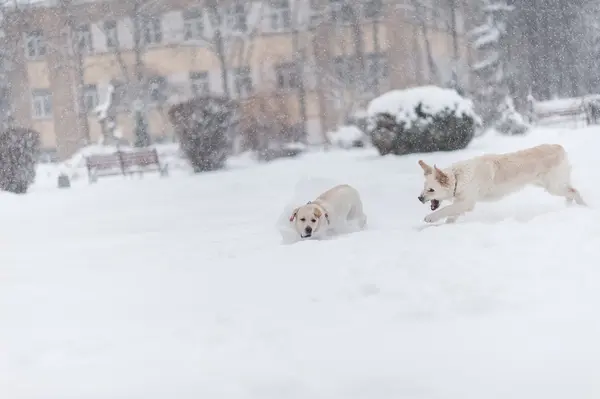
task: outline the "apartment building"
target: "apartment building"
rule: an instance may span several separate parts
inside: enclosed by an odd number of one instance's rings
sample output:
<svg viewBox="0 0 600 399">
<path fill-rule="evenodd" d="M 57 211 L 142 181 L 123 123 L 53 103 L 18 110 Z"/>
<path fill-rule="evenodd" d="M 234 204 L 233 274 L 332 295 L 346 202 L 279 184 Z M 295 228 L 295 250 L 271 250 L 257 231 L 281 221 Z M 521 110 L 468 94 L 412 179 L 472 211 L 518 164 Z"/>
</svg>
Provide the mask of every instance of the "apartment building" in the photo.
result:
<svg viewBox="0 0 600 399">
<path fill-rule="evenodd" d="M 345 117 L 364 106 L 369 99 L 386 90 L 429 83 L 434 80 L 430 59 L 438 63 L 450 62 L 457 47 L 462 59 L 468 59 L 462 4 L 450 19 L 443 6 L 448 0 L 430 0 L 430 5 L 418 12 L 411 8 L 412 0 L 367 0 L 349 3 L 345 0 L 265 0 L 261 1 L 209 0 L 101 0 L 92 2 L 53 0 L 32 6 L 7 9 L 4 27 L 4 45 L 10 49 L 11 101 L 15 123 L 33 128 L 41 133 L 44 149 L 57 151 L 61 158 L 67 157 L 87 142 L 97 142 L 101 136 L 101 128 L 94 111 L 99 104 L 104 104 L 112 88 L 119 129 L 126 139 L 133 140 L 133 110 L 143 103 L 152 139 L 172 137 L 173 131 L 166 117 L 169 105 L 203 93 L 225 93 L 245 104 L 259 97 L 275 100 L 293 123 L 302 124 L 310 141 L 319 142 L 324 132 L 342 122 Z M 356 59 L 359 53 L 366 80 L 359 85 L 352 66 Z M 452 36 L 450 21 L 458 33 Z"/>
</svg>

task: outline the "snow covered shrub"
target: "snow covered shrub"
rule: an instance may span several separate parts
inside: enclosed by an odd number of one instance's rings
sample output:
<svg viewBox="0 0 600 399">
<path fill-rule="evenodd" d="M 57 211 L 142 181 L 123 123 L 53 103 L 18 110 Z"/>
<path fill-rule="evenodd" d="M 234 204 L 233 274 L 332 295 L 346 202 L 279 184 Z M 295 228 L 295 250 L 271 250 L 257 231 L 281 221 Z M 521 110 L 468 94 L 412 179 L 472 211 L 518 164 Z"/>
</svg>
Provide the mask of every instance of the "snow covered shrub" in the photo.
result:
<svg viewBox="0 0 600 399">
<path fill-rule="evenodd" d="M 36 173 L 36 167 L 40 144 L 39 133 L 33 130 L 24 128 L 15 127 L 7 129 L 0 133 L 0 190 L 21 194 L 26 193 L 30 184 L 34 182 Z"/>
<path fill-rule="evenodd" d="M 360 130 L 357 126 L 349 125 L 339 127 L 336 131 L 327 132 L 327 137 L 330 143 L 335 147 L 346 149 L 357 148 L 364 147 L 366 142 L 368 138 L 363 131 Z"/>
<path fill-rule="evenodd" d="M 504 102 L 499 109 L 500 115 L 494 127 L 499 133 L 510 135 L 521 135 L 527 133 L 529 129 L 529 125 L 525 121 L 522 115 L 517 112 L 514 106 L 514 104 L 511 98 L 507 96 Z"/>
<path fill-rule="evenodd" d="M 435 86 L 425 86 L 402 90 L 395 90 L 384 94 L 372 100 L 367 110 L 369 121 L 368 132 L 374 145 L 382 155 L 391 153 L 398 155 L 420 152 L 451 151 L 465 148 L 474 137 L 477 126 L 481 124 L 480 118 L 474 111 L 472 101 L 461 96 L 454 90 L 442 88 Z"/>
<path fill-rule="evenodd" d="M 168 111 L 169 120 L 174 127 L 179 140 L 182 151 L 190 163 L 196 173 L 221 169 L 225 164 L 230 148 L 231 143 L 228 136 L 228 131 L 234 127 L 236 116 L 236 104 L 230 100 L 217 96 L 207 96 L 203 97 L 197 97 L 185 102 L 174 105 Z"/>
</svg>

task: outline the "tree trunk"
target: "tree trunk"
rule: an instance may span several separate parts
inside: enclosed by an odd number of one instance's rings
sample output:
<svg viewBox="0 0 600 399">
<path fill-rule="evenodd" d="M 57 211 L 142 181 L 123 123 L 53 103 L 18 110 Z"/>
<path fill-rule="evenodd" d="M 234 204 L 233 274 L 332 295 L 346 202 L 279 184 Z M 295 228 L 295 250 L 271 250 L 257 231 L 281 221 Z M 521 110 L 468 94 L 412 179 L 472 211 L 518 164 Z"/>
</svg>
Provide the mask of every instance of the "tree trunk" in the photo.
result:
<svg viewBox="0 0 600 399">
<path fill-rule="evenodd" d="M 344 4 L 350 14 L 352 20 L 351 25 L 354 47 L 354 51 L 356 59 L 355 68 L 357 67 L 359 71 L 354 71 L 354 75 L 358 80 L 356 83 L 358 87 L 357 92 L 362 93 L 367 89 L 366 84 L 366 70 L 364 52 L 363 34 L 361 22 L 361 13 L 357 6 L 348 2 Z"/>
<path fill-rule="evenodd" d="M 380 51 L 379 34 L 379 20 L 380 16 L 376 16 L 373 20 L 372 25 L 373 30 L 372 34 L 373 38 L 373 52 L 378 56 Z M 375 95 L 378 96 L 380 95 L 380 83 L 379 78 L 382 76 L 377 76 L 374 80 L 374 86 L 373 90 Z M 379 64 L 378 66 L 378 74 L 379 72 Z M 379 63 L 379 57 L 378 60 Z"/>
<path fill-rule="evenodd" d="M 144 15 L 141 15 L 139 3 L 136 1 L 134 5 L 133 20 L 134 30 L 133 34 L 134 38 L 134 50 L 135 64 L 134 68 L 135 80 L 136 98 L 134 106 L 135 120 L 134 118 L 135 134 L 135 147 L 146 147 L 151 143 L 146 116 L 146 112 L 147 86 L 144 74 L 144 66 L 142 57 L 145 44 L 142 37 L 144 25 Z"/>
<path fill-rule="evenodd" d="M 460 86 L 457 69 L 459 64 L 460 56 L 459 43 L 457 23 L 456 20 L 457 0 L 448 0 L 449 4 L 450 14 L 450 27 L 452 39 L 453 49 L 452 72 L 452 76 L 453 88 L 463 95 L 463 90 Z"/>
<path fill-rule="evenodd" d="M 85 103 L 84 88 L 85 90 L 83 59 L 81 52 L 77 50 L 75 72 L 76 95 L 77 99 L 79 122 L 82 132 L 82 136 L 86 142 L 86 145 L 91 144 L 91 138 L 88 117 L 88 111 Z"/>
<path fill-rule="evenodd" d="M 66 16 L 67 34 L 68 45 L 73 52 L 73 60 L 74 64 L 69 68 L 72 72 L 75 86 L 75 98 L 77 109 L 77 129 L 80 130 L 80 135 L 84 140 L 86 145 L 90 144 L 91 140 L 89 124 L 87 116 L 87 110 L 85 105 L 84 90 L 84 64 L 83 55 L 81 50 L 75 33 L 77 28 L 73 17 L 70 10 L 71 4 L 70 0 L 62 0 L 60 3 L 61 12 Z"/>
<path fill-rule="evenodd" d="M 302 126 L 302 139 L 304 143 L 307 143 L 307 128 L 308 122 L 306 100 L 306 92 L 304 82 L 304 57 L 305 59 L 304 50 L 300 48 L 299 39 L 299 31 L 296 25 L 298 19 L 294 18 L 294 26 L 292 34 L 292 51 L 295 62 L 295 67 L 298 78 L 298 84 L 297 93 L 299 105 L 300 118 Z"/>
<path fill-rule="evenodd" d="M 222 84 L 224 95 L 227 99 L 231 99 L 231 92 L 229 86 L 228 64 L 227 59 L 226 49 L 224 44 L 224 40 L 220 28 L 215 31 L 215 43 L 216 53 L 219 63 L 221 71 L 221 76 Z"/>
<path fill-rule="evenodd" d="M 218 4 L 218 0 L 207 0 L 205 4 L 207 8 L 210 22 L 214 30 L 214 36 L 213 41 L 214 51 L 219 63 L 223 90 L 225 98 L 231 99 L 231 92 L 229 86 L 228 62 L 227 57 L 227 51 L 222 32 L 223 20 L 221 13 L 222 11 Z"/>
</svg>

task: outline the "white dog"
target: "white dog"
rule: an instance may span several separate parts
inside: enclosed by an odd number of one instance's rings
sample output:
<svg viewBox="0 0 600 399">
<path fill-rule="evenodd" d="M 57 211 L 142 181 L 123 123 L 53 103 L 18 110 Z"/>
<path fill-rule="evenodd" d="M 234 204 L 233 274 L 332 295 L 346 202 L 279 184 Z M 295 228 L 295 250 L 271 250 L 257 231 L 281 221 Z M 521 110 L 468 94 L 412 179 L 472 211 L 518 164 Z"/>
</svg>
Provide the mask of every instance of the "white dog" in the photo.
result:
<svg viewBox="0 0 600 399">
<path fill-rule="evenodd" d="M 520 190 L 529 184 L 544 188 L 551 195 L 566 197 L 567 203 L 574 201 L 580 205 L 586 205 L 579 192 L 571 185 L 570 178 L 571 169 L 566 152 L 562 146 L 554 144 L 545 144 L 516 152 L 503 154 L 488 154 L 453 164 L 449 168 L 441 170 L 435 166 L 431 167 L 420 159 L 419 164 L 424 171 L 425 177 L 424 189 L 418 198 L 423 204 L 431 200 L 431 208 L 434 212 L 425 217 L 425 222 L 432 223 L 446 217 L 446 223 L 452 223 L 461 215 L 474 209 L 477 201 L 494 201 Z M 452 204 L 436 211 L 442 200 L 453 200 Z"/>
<path fill-rule="evenodd" d="M 339 234 L 350 232 L 355 224 L 359 229 L 363 229 L 366 225 L 366 216 L 363 211 L 363 206 L 358 191 L 349 185 L 338 185 L 328 190 L 312 201 L 295 209 L 289 219 L 290 222 L 294 224 L 294 228 L 301 238 L 306 238 L 315 237 L 330 233 Z"/>
</svg>

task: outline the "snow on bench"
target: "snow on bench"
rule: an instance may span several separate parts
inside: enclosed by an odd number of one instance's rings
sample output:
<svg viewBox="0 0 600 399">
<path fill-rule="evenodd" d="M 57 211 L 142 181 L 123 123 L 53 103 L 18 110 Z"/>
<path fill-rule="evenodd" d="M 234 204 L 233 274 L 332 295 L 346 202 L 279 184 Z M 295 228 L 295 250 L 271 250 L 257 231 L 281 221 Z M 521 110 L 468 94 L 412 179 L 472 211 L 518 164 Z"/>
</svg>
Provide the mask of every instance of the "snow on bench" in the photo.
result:
<svg viewBox="0 0 600 399">
<path fill-rule="evenodd" d="M 86 166 L 90 183 L 95 183 L 100 176 L 127 175 L 138 173 L 142 176 L 144 172 L 150 172 L 154 171 L 159 172 L 161 177 L 168 175 L 167 165 L 162 166 L 156 149 L 147 149 L 128 152 L 123 151 L 119 151 L 109 154 L 95 154 L 86 157 Z"/>
<path fill-rule="evenodd" d="M 597 124 L 600 120 L 600 94 L 580 97 L 566 98 L 544 101 L 537 101 L 531 96 L 529 97 L 532 122 L 538 126 L 569 127 L 581 127 L 593 124 Z"/>
</svg>

